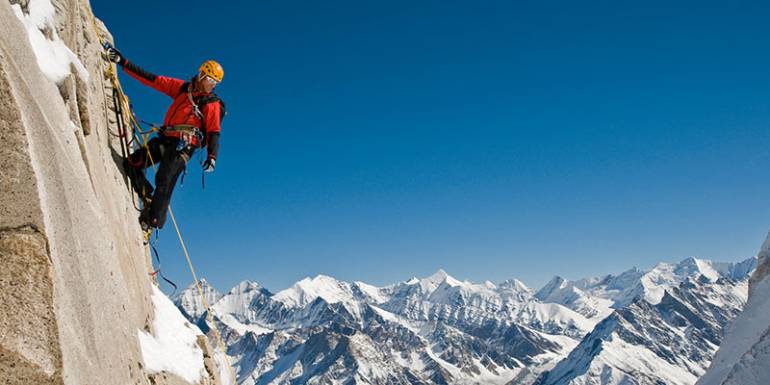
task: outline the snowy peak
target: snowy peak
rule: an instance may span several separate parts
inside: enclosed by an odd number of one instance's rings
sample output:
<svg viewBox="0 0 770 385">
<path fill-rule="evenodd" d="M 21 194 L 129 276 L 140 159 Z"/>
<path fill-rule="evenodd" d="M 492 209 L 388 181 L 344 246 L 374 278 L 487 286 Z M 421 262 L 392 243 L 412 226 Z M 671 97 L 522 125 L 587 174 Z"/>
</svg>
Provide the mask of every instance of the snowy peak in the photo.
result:
<svg viewBox="0 0 770 385">
<path fill-rule="evenodd" d="M 501 283 L 496 287 L 500 290 L 507 290 L 518 292 L 524 292 L 531 293 L 531 289 L 518 279 L 512 278 Z"/>
<path fill-rule="evenodd" d="M 728 277 L 737 280 L 741 280 L 750 276 L 757 267 L 759 262 L 758 258 L 754 257 L 739 262 L 729 263 L 718 263 L 712 262 L 712 267 L 719 272 L 722 277 Z"/>
<path fill-rule="evenodd" d="M 261 285 L 256 282 L 248 280 L 244 280 L 229 290 L 228 294 L 232 294 L 250 292 L 250 291 L 263 289 Z"/>
<path fill-rule="evenodd" d="M 490 305 L 496 308 L 500 308 L 500 296 L 494 285 L 490 286 L 486 284 L 476 284 L 469 282 L 461 282 L 449 277 L 448 277 L 440 283 L 436 289 L 432 291 L 428 297 L 428 301 L 435 304 L 442 304 L 450 306 L 455 306 L 460 304 L 478 306 L 485 304 Z"/>
<path fill-rule="evenodd" d="M 533 296 L 532 290 L 522 282 L 516 279 L 510 279 L 501 283 L 495 288 L 502 298 L 504 302 L 514 307 L 516 303 L 523 303 L 532 300 Z M 490 287 L 488 288 L 494 290 Z"/>
<path fill-rule="evenodd" d="M 612 310 L 626 306 L 641 298 L 652 304 L 659 303 L 667 290 L 675 287 L 688 280 L 715 282 L 721 278 L 730 278 L 736 280 L 745 279 L 756 265 L 756 257 L 737 263 L 716 263 L 691 257 L 676 263 L 659 263 L 653 269 L 646 271 L 636 268 L 630 269 L 618 275 L 609 275 L 598 278 L 587 278 L 572 282 L 557 275 L 535 294 L 540 301 L 558 303 L 578 312 L 589 318 L 602 318 L 609 314 Z"/>
<path fill-rule="evenodd" d="M 588 318 L 594 318 L 599 320 L 610 314 L 614 301 L 607 297 L 611 296 L 604 292 L 590 293 L 579 288 L 580 282 L 577 283 L 566 280 L 561 277 L 557 276 L 536 293 L 535 297 L 543 303 L 554 303 L 562 305 Z M 606 279 L 590 279 L 594 282 L 606 282 Z M 590 280 L 582 280 L 582 287 L 591 286 L 586 284 Z"/>
<path fill-rule="evenodd" d="M 232 288 L 226 295 L 222 296 L 212 308 L 214 312 L 219 315 L 229 313 L 243 316 L 247 315 L 256 297 L 257 298 L 267 299 L 271 293 L 256 282 L 246 280 L 241 282 Z"/>
<path fill-rule="evenodd" d="M 206 310 L 205 303 L 212 307 L 223 295 L 207 282 L 205 278 L 199 279 L 200 291 L 197 284 L 192 283 L 176 295 L 173 300 L 174 304 L 192 318 L 197 318 L 204 314 Z M 202 289 L 203 296 L 199 293 Z"/>
<path fill-rule="evenodd" d="M 314 278 L 307 277 L 293 285 L 291 288 L 276 293 L 271 299 L 281 302 L 290 307 L 302 307 L 308 305 L 318 298 L 320 298 L 330 304 L 337 303 L 347 303 L 354 302 L 354 298 L 350 284 L 339 281 L 331 277 L 324 275 L 319 275 Z"/>
<path fill-rule="evenodd" d="M 639 279 L 646 273 L 637 267 L 633 267 L 617 276 L 609 275 L 598 283 L 599 286 L 605 286 L 608 291 L 625 291 L 639 283 Z"/>
<path fill-rule="evenodd" d="M 693 257 L 689 257 L 675 264 L 664 262 L 659 263 L 651 270 L 645 276 L 661 277 L 668 280 L 675 281 L 683 281 L 689 278 L 696 278 L 699 276 L 703 276 L 709 280 L 714 281 L 718 280 L 721 276 L 719 272 L 715 270 L 709 261 L 698 259 Z"/>
<path fill-rule="evenodd" d="M 643 289 L 641 293 L 648 302 L 656 305 L 662 298 L 665 291 L 688 280 L 708 281 L 715 282 L 721 278 L 740 279 L 745 279 L 756 264 L 756 258 L 751 258 L 737 264 L 731 263 L 724 263 L 720 264 L 691 257 L 676 264 L 666 263 L 660 263 L 644 275 L 640 280 Z M 739 270 L 734 269 L 736 265 L 740 266 Z M 748 272 L 747 267 L 752 267 Z"/>
<path fill-rule="evenodd" d="M 389 296 L 387 294 L 386 289 L 380 288 L 365 283 L 363 282 L 357 281 L 353 283 L 353 288 L 358 290 L 360 296 L 366 299 L 370 302 L 377 304 L 386 302 L 389 300 Z"/>
<path fill-rule="evenodd" d="M 173 297 L 175 301 L 177 301 L 184 297 L 191 298 L 200 298 L 200 292 L 197 285 L 193 282 L 187 286 L 187 287 L 180 291 Z M 219 298 L 223 295 L 204 278 L 201 278 L 199 281 L 200 288 L 203 292 L 207 300 L 211 298 Z"/>
<path fill-rule="evenodd" d="M 669 274 L 679 281 L 683 281 L 687 278 L 695 278 L 699 275 L 706 277 L 711 281 L 715 281 L 721 278 L 743 279 L 748 277 L 751 272 L 757 266 L 757 257 L 749 258 L 740 262 L 732 263 L 721 263 L 700 259 L 693 257 L 689 257 L 676 264 L 665 263 L 660 263 L 647 274 Z"/>
<path fill-rule="evenodd" d="M 707 278 L 712 281 L 718 280 L 722 275 L 712 266 L 711 262 L 691 257 L 680 262 L 676 267 L 674 271 L 676 274 L 685 277 L 694 277 L 699 274 Z"/>
<path fill-rule="evenodd" d="M 439 269 L 439 270 L 430 276 L 419 280 L 419 283 L 425 293 L 431 293 L 437 289 L 443 282 L 450 286 L 459 286 L 463 283 L 448 275 L 443 269 Z"/>
<path fill-rule="evenodd" d="M 212 291 L 216 292 L 217 290 L 205 279 L 207 278 L 201 278 L 198 282 L 198 283 L 205 293 L 206 292 Z M 194 289 L 198 288 L 194 282 L 192 283 L 186 287 L 186 290 Z"/>
<path fill-rule="evenodd" d="M 536 292 L 535 297 L 539 299 L 544 302 L 548 302 L 548 299 L 552 297 L 558 293 L 562 291 L 571 285 L 568 281 L 560 276 L 555 276 L 545 285 L 541 289 Z"/>
</svg>

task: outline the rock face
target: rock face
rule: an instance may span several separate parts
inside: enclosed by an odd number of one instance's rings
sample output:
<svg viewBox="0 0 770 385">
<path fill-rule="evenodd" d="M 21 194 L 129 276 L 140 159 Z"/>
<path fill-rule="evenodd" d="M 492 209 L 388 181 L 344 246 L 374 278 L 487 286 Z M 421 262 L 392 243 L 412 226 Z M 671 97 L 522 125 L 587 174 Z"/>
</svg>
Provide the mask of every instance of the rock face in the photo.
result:
<svg viewBox="0 0 770 385">
<path fill-rule="evenodd" d="M 734 321 L 728 329 L 723 343 L 720 347 L 709 370 L 697 383 L 697 385 L 770 385 L 770 233 L 761 248 L 759 255 L 759 264 L 750 281 L 749 298 L 744 310 Z"/>
<path fill-rule="evenodd" d="M 90 20 L 90 6 L 86 1 L 68 0 L 0 1 L 0 374 L 3 384 L 172 384 L 185 383 L 173 375 L 146 373 L 136 334 L 138 330 L 151 330 L 154 312 L 151 300 L 151 264 L 136 221 L 137 214 L 122 169 L 109 83 L 104 78 L 100 47 Z M 36 32 L 49 41 L 44 43 L 70 56 L 70 73 L 52 80 L 50 72 L 41 70 L 39 45 L 29 39 L 29 23 L 38 24 Z M 41 20 L 41 8 L 50 15 Z M 102 33 L 109 38 L 105 28 L 99 23 Z"/>
</svg>

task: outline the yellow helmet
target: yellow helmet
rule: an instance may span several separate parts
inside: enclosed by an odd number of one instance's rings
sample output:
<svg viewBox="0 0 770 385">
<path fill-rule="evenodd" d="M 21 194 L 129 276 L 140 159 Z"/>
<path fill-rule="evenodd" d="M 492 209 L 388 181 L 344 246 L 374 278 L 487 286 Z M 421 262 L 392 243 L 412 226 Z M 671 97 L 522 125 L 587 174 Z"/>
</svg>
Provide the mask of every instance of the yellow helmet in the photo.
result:
<svg viewBox="0 0 770 385">
<path fill-rule="evenodd" d="M 212 78 L 218 82 L 222 81 L 224 74 L 223 68 L 220 64 L 213 60 L 208 60 L 201 65 L 199 69 L 199 73 L 208 76 Z"/>
</svg>

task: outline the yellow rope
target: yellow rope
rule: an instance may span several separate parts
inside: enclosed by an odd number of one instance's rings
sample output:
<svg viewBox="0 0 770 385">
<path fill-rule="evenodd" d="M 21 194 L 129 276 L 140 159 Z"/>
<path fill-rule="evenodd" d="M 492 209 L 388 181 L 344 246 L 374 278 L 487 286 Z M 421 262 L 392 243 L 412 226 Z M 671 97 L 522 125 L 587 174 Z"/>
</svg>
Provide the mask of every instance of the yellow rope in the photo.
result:
<svg viewBox="0 0 770 385">
<path fill-rule="evenodd" d="M 232 381 L 237 383 L 237 376 L 226 352 L 226 347 L 214 322 L 212 312 L 196 274 L 182 235 L 170 204 L 169 207 L 169 213 L 189 268 L 207 314 L 207 320 L 212 326 L 212 330 L 215 338 L 223 354 L 226 364 L 230 371 Z M 136 128 L 140 126 L 131 112 L 128 98 L 123 91 L 117 76 L 117 72 L 114 63 L 110 62 L 108 75 L 112 82 L 113 87 L 118 91 L 119 98 L 123 106 L 122 111 L 128 118 L 132 131 Z M 152 132 L 152 130 L 146 135 L 138 135 L 146 151 L 154 171 L 156 170 L 156 166 L 151 154 L 147 145 L 147 139 Z M 99 41 L 100 47 L 103 46 L 104 41 L 101 36 L 95 22 L 95 17 L 89 4 L 88 8 L 90 20 L 95 33 Z"/>
</svg>

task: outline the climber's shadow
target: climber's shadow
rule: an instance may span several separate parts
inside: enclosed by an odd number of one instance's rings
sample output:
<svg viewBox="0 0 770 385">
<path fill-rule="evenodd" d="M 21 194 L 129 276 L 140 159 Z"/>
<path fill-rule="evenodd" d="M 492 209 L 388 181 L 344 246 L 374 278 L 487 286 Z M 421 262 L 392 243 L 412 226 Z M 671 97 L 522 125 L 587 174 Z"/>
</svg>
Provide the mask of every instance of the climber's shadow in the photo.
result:
<svg viewBox="0 0 770 385">
<path fill-rule="evenodd" d="M 122 149 L 116 149 L 114 144 L 110 144 L 110 154 L 113 162 L 120 172 L 126 188 L 129 192 L 131 194 L 135 209 L 140 210 L 136 200 L 137 196 L 132 184 L 132 180 L 129 175 L 130 170 L 127 168 L 130 167 L 127 160 L 128 152 L 124 156 Z"/>
</svg>

